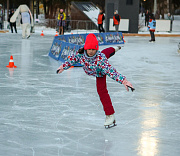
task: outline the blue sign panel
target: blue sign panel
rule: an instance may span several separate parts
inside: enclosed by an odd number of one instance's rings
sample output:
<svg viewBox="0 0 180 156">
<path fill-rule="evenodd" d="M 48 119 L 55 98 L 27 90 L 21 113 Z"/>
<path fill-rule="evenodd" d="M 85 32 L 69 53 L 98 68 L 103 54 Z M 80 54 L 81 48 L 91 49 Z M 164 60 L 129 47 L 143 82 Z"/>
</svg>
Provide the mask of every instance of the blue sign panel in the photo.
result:
<svg viewBox="0 0 180 156">
<path fill-rule="evenodd" d="M 60 61 L 65 62 L 68 58 L 70 56 L 74 53 L 80 48 L 84 46 L 86 37 L 89 34 L 77 34 L 73 35 L 73 34 L 71 35 L 63 35 L 57 36 L 55 37 L 50 50 L 49 55 L 50 56 L 55 59 Z M 123 36 L 121 32 L 109 32 L 107 33 L 94 33 L 99 43 L 99 46 L 104 45 L 120 44 L 124 44 Z M 82 66 L 79 64 L 75 65 L 78 66 Z"/>
</svg>

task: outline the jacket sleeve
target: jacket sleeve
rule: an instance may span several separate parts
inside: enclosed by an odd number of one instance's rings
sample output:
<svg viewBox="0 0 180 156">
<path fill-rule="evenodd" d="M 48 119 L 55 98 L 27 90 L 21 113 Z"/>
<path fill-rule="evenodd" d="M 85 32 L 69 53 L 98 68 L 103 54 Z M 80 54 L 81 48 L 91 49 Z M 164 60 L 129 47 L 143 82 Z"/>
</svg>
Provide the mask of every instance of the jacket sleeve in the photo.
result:
<svg viewBox="0 0 180 156">
<path fill-rule="evenodd" d="M 82 55 L 83 54 L 79 54 L 77 51 L 76 53 L 70 56 L 67 60 L 67 62 L 66 60 L 64 64 L 63 65 L 63 69 L 67 70 L 68 69 L 72 66 L 80 62 L 80 58 Z"/>
<path fill-rule="evenodd" d="M 102 21 L 105 20 L 105 17 L 103 13 Z"/>
<path fill-rule="evenodd" d="M 118 21 L 120 21 L 120 17 L 117 13 L 115 16 L 115 19 Z"/>
<path fill-rule="evenodd" d="M 108 58 L 104 58 L 101 63 L 102 64 L 98 66 L 101 66 L 102 71 L 103 75 L 107 75 L 112 79 L 120 83 L 121 85 L 123 81 L 126 77 L 117 72 L 115 68 L 110 65 L 107 59 Z"/>
<path fill-rule="evenodd" d="M 66 14 L 63 12 L 64 17 L 63 20 L 66 20 Z"/>
<path fill-rule="evenodd" d="M 113 16 L 113 17 L 113 27 L 115 24 L 114 25 L 115 16 Z"/>
<path fill-rule="evenodd" d="M 151 26 L 152 20 L 150 19 L 148 24 L 148 28 L 152 27 Z"/>
<path fill-rule="evenodd" d="M 33 19 L 33 17 L 30 10 L 29 9 L 30 18 L 31 26 L 34 26 Z"/>
</svg>

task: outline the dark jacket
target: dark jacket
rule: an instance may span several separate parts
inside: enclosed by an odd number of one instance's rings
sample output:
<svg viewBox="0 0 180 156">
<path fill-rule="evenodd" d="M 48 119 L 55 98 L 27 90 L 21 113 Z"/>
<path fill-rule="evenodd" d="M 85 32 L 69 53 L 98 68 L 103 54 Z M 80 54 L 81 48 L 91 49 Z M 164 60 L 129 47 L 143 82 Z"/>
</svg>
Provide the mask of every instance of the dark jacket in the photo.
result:
<svg viewBox="0 0 180 156">
<path fill-rule="evenodd" d="M 102 13 L 98 15 L 98 24 L 103 24 L 103 21 L 105 18 L 103 13 Z"/>
<path fill-rule="evenodd" d="M 149 21 L 149 19 L 150 13 L 148 12 L 149 13 L 145 13 L 145 21 Z"/>
<path fill-rule="evenodd" d="M 10 20 L 10 19 L 13 15 L 14 13 L 11 12 L 9 15 L 8 22 L 11 23 Z M 15 22 L 14 21 L 14 23 L 15 23 Z"/>
</svg>

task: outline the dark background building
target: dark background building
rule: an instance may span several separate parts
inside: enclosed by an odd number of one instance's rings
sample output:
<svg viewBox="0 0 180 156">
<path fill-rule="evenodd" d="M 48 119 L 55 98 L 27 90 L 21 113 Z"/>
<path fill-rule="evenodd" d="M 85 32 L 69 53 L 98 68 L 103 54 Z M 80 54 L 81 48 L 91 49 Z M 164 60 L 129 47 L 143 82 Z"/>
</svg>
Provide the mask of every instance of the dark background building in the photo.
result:
<svg viewBox="0 0 180 156">
<path fill-rule="evenodd" d="M 60 8 L 64 9 L 64 10 L 67 15 L 71 15 L 73 16 L 73 20 L 78 20 L 79 17 L 74 15 L 75 10 L 74 12 L 75 7 L 72 8 L 73 2 L 93 2 L 96 6 L 106 12 L 106 31 L 109 31 L 109 19 L 113 17 L 114 13 L 114 10 L 117 9 L 122 19 L 129 19 L 129 32 L 134 33 L 136 33 L 138 29 L 138 13 L 142 13 L 142 15 L 148 10 L 153 13 L 157 11 L 159 15 L 161 15 L 163 20 L 166 17 L 167 13 L 171 13 L 173 15 L 180 15 L 180 0 L 0 0 L 0 4 L 4 5 L 3 6 L 3 10 L 17 9 L 20 4 L 27 4 L 29 7 L 33 15 L 37 19 L 39 14 L 40 15 L 44 14 L 45 19 L 56 19 L 57 14 L 57 10 Z M 82 20 L 91 20 L 84 16 L 84 14 L 80 11 L 76 11 L 77 14 L 82 14 L 84 19 Z M 6 18 L 3 19 L 5 20 L 9 19 L 8 18 L 8 12 L 6 12 Z M 42 12 L 41 10 L 43 10 L 43 13 Z"/>
<path fill-rule="evenodd" d="M 139 9 L 139 0 L 106 0 L 105 6 L 106 22 L 106 30 L 108 33 L 109 29 L 109 19 L 112 18 L 113 18 L 114 12 L 116 10 L 118 10 L 118 14 L 120 15 L 122 19 L 129 19 L 129 33 L 138 33 L 138 25 Z"/>
<path fill-rule="evenodd" d="M 92 10 L 94 10 L 98 7 L 91 2 L 71 2 L 71 9 L 70 7 L 71 12 L 70 16 L 71 20 L 71 28 L 74 29 L 97 29 L 97 24 L 96 26 L 97 21 L 93 22 L 93 20 L 88 17 L 84 12 L 84 11 L 88 12 Z M 99 14 L 95 15 L 97 17 L 98 15 Z"/>
</svg>

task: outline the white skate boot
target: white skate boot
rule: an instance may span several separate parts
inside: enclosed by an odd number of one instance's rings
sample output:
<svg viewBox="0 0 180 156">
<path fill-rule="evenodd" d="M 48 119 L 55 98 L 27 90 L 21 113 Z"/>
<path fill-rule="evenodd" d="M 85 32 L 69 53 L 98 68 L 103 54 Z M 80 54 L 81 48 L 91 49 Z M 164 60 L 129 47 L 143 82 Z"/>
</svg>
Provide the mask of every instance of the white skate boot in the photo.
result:
<svg viewBox="0 0 180 156">
<path fill-rule="evenodd" d="M 110 115 L 106 115 L 106 119 L 104 125 L 106 129 L 116 126 L 114 114 Z"/>
</svg>

